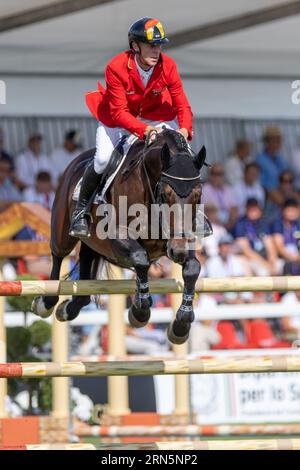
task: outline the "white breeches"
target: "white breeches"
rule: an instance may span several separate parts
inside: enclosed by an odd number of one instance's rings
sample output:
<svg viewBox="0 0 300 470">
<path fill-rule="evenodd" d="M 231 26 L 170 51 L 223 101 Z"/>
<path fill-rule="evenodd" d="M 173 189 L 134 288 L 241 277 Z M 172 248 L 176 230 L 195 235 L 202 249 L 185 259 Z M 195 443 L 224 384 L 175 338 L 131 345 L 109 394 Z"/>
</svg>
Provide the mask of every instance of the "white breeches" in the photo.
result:
<svg viewBox="0 0 300 470">
<path fill-rule="evenodd" d="M 128 152 L 128 149 L 133 142 L 137 137 L 121 128 L 112 128 L 108 127 L 101 123 L 100 122 L 97 129 L 96 138 L 96 153 L 94 159 L 94 168 L 97 173 L 100 174 L 103 172 L 109 161 L 113 151 L 116 146 L 121 139 L 124 134 L 128 134 L 128 138 L 124 145 L 124 153 Z M 156 127 L 160 128 L 164 125 L 166 128 L 175 130 L 179 129 L 176 120 L 164 122 L 156 121 L 150 121 L 142 120 L 147 124 Z"/>
</svg>

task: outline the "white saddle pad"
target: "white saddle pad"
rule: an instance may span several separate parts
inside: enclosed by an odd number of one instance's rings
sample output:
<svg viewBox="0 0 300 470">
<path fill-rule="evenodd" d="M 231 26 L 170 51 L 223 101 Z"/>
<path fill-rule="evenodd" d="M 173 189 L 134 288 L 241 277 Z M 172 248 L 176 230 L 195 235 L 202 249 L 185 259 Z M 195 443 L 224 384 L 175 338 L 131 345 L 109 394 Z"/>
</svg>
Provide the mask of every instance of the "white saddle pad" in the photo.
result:
<svg viewBox="0 0 300 470">
<path fill-rule="evenodd" d="M 121 160 L 118 166 L 114 172 L 107 180 L 105 185 L 101 193 L 96 195 L 93 202 L 94 204 L 98 204 L 102 202 L 106 202 L 105 195 L 110 186 L 114 180 L 120 169 L 127 155 L 129 150 L 133 144 L 138 138 L 134 135 L 130 135 L 125 142 L 123 147 L 124 151 L 124 155 Z M 82 182 L 82 177 L 81 177 L 75 187 L 72 198 L 75 201 L 77 201 L 79 197 L 80 190 Z"/>
</svg>

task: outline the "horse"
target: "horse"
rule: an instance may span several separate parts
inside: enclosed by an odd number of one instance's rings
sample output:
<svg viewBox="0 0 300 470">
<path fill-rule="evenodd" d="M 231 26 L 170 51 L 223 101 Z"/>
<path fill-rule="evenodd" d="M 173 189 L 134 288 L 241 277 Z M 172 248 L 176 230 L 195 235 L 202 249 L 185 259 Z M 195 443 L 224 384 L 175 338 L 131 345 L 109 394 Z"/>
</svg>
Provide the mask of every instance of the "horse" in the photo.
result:
<svg viewBox="0 0 300 470">
<path fill-rule="evenodd" d="M 151 264 L 158 261 L 160 257 L 164 256 L 181 265 L 184 287 L 181 304 L 173 321 L 169 326 L 167 334 L 169 341 L 175 344 L 182 344 L 188 339 L 191 324 L 194 319 L 193 304 L 195 285 L 201 269 L 193 243 L 194 239 L 191 229 L 186 232 L 182 225 L 177 230 L 175 216 L 170 221 L 168 236 L 164 236 L 160 213 L 150 210 L 152 206 L 156 207 L 178 205 L 191 207 L 194 225 L 198 205 L 201 200 L 202 187 L 200 179 L 200 170 L 205 163 L 206 151 L 205 146 L 197 153 L 192 152 L 184 137 L 178 131 L 163 129 L 150 145 L 139 139 L 133 144 L 106 194 L 106 203 L 115 209 L 117 236 L 111 237 L 99 237 L 97 226 L 105 219 L 105 214 L 99 217 L 97 213 L 106 204 L 91 204 L 90 210 L 91 222 L 91 236 L 82 240 L 79 255 L 79 278 L 87 280 L 96 278 L 99 263 L 109 262 L 119 267 L 133 269 L 136 274 L 136 292 L 128 313 L 130 325 L 136 328 L 144 327 L 150 319 L 152 300 L 149 290 L 148 273 Z M 58 280 L 63 259 L 72 252 L 79 240 L 69 235 L 70 220 L 75 203 L 73 199 L 74 190 L 84 171 L 85 166 L 94 158 L 95 148 L 81 154 L 69 164 L 62 176 L 56 194 L 52 210 L 50 243 L 52 258 L 51 280 Z M 133 236 L 127 230 L 130 224 L 135 221 L 134 215 L 127 214 L 124 221 L 124 211 L 119 213 L 121 198 L 127 196 L 128 207 L 134 204 L 143 205 L 148 211 L 144 218 L 144 223 L 149 222 L 145 237 Z M 90 296 L 78 295 L 60 304 L 56 310 L 56 318 L 61 321 L 70 321 L 77 317 L 81 309 L 90 302 Z M 33 312 L 43 318 L 50 316 L 60 297 L 44 295 L 35 298 L 32 305 Z M 149 237 L 149 226 L 159 227 L 159 235 L 154 238 Z"/>
</svg>

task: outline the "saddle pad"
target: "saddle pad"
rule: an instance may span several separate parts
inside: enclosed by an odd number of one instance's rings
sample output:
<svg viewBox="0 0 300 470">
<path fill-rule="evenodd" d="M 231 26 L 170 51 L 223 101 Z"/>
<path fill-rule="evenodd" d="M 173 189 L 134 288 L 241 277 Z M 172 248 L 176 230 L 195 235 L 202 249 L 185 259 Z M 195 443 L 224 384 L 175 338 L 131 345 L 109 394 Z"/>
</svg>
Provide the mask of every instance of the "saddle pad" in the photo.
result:
<svg viewBox="0 0 300 470">
<path fill-rule="evenodd" d="M 133 135 L 130 135 L 125 142 L 123 147 L 124 155 L 121 160 L 119 164 L 113 173 L 109 176 L 103 189 L 101 194 L 96 193 L 93 203 L 95 204 L 99 204 L 102 202 L 106 202 L 105 195 L 107 191 L 111 185 L 125 160 L 130 149 L 133 144 L 139 138 Z M 81 177 L 75 187 L 72 198 L 74 201 L 78 201 L 81 186 L 82 182 L 82 177 Z"/>
</svg>

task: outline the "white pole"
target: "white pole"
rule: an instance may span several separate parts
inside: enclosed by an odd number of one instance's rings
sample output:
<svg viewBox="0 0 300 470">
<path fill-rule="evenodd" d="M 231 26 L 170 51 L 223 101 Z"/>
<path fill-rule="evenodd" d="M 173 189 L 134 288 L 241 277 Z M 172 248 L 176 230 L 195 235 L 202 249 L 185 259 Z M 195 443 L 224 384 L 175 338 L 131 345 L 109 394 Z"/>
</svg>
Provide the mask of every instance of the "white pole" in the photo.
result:
<svg viewBox="0 0 300 470">
<path fill-rule="evenodd" d="M 6 351 L 6 332 L 4 314 L 5 316 L 5 297 L 1 297 L 0 300 L 0 363 L 6 363 L 7 358 Z M 7 379 L 0 379 L 0 418 L 6 417 L 7 415 L 5 404 L 5 400 L 7 393 Z M 3 274 L 2 270 L 4 262 L 2 258 L 0 261 L 0 280 L 3 281 Z"/>
<path fill-rule="evenodd" d="M 52 397 L 53 403 L 52 412 L 52 416 L 56 418 L 68 418 L 70 413 L 69 394 L 69 378 L 53 378 L 52 387 Z M 52 321 L 53 319 L 52 328 L 52 358 L 53 362 L 68 361 L 68 331 L 69 327 L 68 322 L 60 322 L 56 319 L 54 310 Z M 65 258 L 62 264 L 60 274 L 60 279 L 70 271 L 70 258 Z M 64 300 L 69 298 L 65 296 L 60 296 L 58 304 Z"/>
<path fill-rule="evenodd" d="M 109 295 L 108 304 L 108 355 L 121 356 L 126 355 L 125 337 L 126 333 L 126 325 L 124 319 L 124 312 L 126 305 L 126 295 Z M 121 376 L 119 377 L 108 377 L 108 413 L 113 416 L 118 416 L 130 414 L 128 392 L 128 376 Z M 121 279 L 123 278 L 121 269 L 113 265 L 109 265 L 109 279 Z"/>
<path fill-rule="evenodd" d="M 176 375 L 175 378 L 175 414 L 188 417 L 190 412 L 189 385 L 189 377 L 182 375 Z M 181 345 L 173 345 L 173 351 L 178 355 L 183 357 L 187 356 L 188 352 L 188 344 L 187 342 Z M 182 294 L 172 294 L 172 305 L 174 317 L 181 303 L 182 298 Z M 182 280 L 182 268 L 180 264 L 173 263 L 172 268 L 172 276 L 173 278 Z"/>
</svg>

